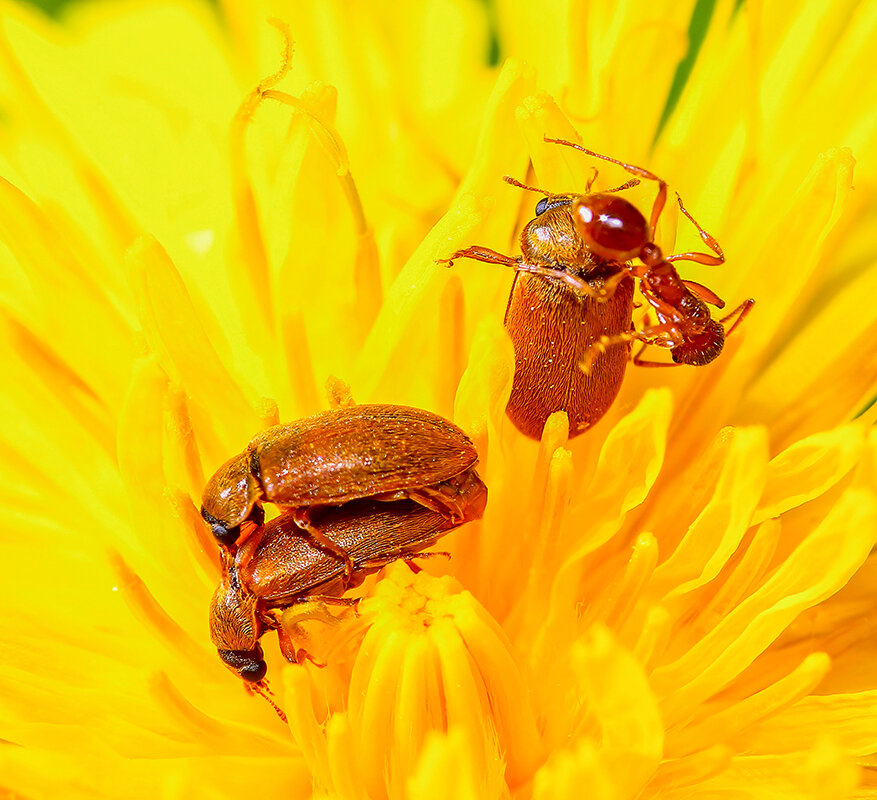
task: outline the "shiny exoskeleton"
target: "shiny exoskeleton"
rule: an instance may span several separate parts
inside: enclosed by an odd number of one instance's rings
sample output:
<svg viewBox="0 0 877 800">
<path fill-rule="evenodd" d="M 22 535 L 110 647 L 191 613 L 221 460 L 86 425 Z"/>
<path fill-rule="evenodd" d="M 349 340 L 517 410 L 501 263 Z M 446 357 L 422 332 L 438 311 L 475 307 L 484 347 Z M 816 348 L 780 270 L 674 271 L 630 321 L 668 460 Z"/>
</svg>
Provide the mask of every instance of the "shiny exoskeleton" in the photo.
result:
<svg viewBox="0 0 877 800">
<path fill-rule="evenodd" d="M 314 522 L 350 556 L 353 568 L 349 579 L 340 560 L 316 546 L 303 528 L 298 525 L 294 513 L 287 513 L 261 526 L 234 551 L 224 548 L 221 579 L 210 607 L 210 637 L 225 665 L 248 683 L 261 683 L 267 669 L 259 639 L 269 630 L 278 630 L 281 649 L 289 661 L 300 661 L 304 655 L 281 625 L 283 611 L 293 606 L 340 597 L 349 588 L 359 585 L 365 577 L 398 559 L 412 560 L 458 525 L 482 518 L 488 491 L 476 473 L 470 470 L 458 485 L 459 516 L 454 519 L 409 499 L 385 502 L 372 499 L 355 500 L 340 506 L 326 506 L 314 511 Z"/>
<path fill-rule="evenodd" d="M 572 215 L 572 206 L 583 194 L 546 195 L 536 206 L 536 217 L 525 226 L 520 237 L 521 256 L 508 257 L 486 248 L 474 246 L 455 252 L 445 263 L 464 257 L 511 266 L 516 270 L 504 322 L 515 352 L 515 372 L 506 412 L 519 431 L 538 440 L 548 416 L 557 411 L 567 412 L 571 437 L 580 434 L 595 424 L 608 410 L 621 387 L 630 349 L 629 342 L 597 355 L 594 368 L 588 372 L 577 368 L 595 344 L 604 339 L 630 330 L 633 308 L 634 279 L 622 274 L 623 263 L 597 256 L 582 240 Z"/>
<path fill-rule="evenodd" d="M 566 140 L 548 139 L 546 141 L 566 145 L 598 158 L 617 164 L 638 178 L 655 181 L 660 184 L 649 223 L 635 206 L 622 197 L 606 193 L 581 196 L 573 205 L 572 214 L 578 232 L 586 246 L 601 258 L 623 261 L 628 272 L 640 279 L 640 291 L 657 316 L 658 323 L 638 331 L 606 337 L 598 345 L 599 349 L 634 340 L 670 349 L 673 363 L 700 366 L 710 363 L 721 353 L 726 336 L 742 321 L 755 302 L 750 298 L 719 321 L 712 318 L 707 303 L 723 308 L 725 303 L 706 287 L 681 278 L 671 262 L 688 261 L 714 266 L 724 263 L 724 254 L 717 241 L 696 222 L 677 195 L 680 210 L 692 223 L 714 254 L 687 252 L 665 257 L 654 239 L 657 222 L 666 202 L 667 184 L 649 171 L 596 153 Z M 637 358 L 634 362 L 640 365 L 663 366 L 663 362 L 645 362 Z M 726 333 L 723 323 L 737 317 Z M 628 263 L 636 257 L 643 263 L 641 267 Z"/>
<path fill-rule="evenodd" d="M 243 522 L 261 523 L 265 516 L 260 504 L 267 501 L 293 511 L 297 525 L 306 531 L 316 544 L 343 560 L 348 578 L 353 568 L 350 557 L 313 520 L 315 510 L 327 506 L 337 506 L 367 497 L 385 501 L 411 499 L 456 524 L 463 516 L 461 492 L 479 458 L 473 444 L 459 428 L 436 414 L 419 409 L 393 405 L 358 405 L 334 409 L 290 424 L 274 426 L 257 435 L 243 452 L 223 464 L 210 479 L 203 493 L 201 514 L 220 543 L 231 548 L 239 539 Z"/>
<path fill-rule="evenodd" d="M 722 264 L 725 258 L 715 239 L 701 228 L 679 201 L 680 208 L 715 254 L 683 253 L 665 257 L 654 241 L 655 228 L 666 201 L 667 184 L 646 170 L 601 155 L 564 140 L 545 139 L 550 142 L 566 145 L 623 167 L 637 178 L 607 192 L 577 194 L 551 194 L 507 178 L 507 183 L 546 194 L 536 205 L 536 216 L 521 232 L 521 256 L 511 257 L 477 245 L 465 248 L 440 261 L 449 265 L 460 256 L 513 267 L 516 273 L 504 321 L 515 352 L 515 372 L 507 414 L 519 430 L 532 438 L 539 438 L 549 414 L 561 410 L 567 412 L 571 438 L 591 428 L 610 408 L 620 389 L 633 340 L 669 349 L 674 363 L 693 365 L 709 364 L 721 352 L 726 334 L 723 323 L 737 315 L 728 333 L 742 320 L 755 301 L 748 300 L 719 322 L 712 318 L 706 302 L 723 308 L 724 303 L 705 286 L 681 279 L 672 263 L 682 259 L 704 264 Z M 614 193 L 639 183 L 640 179 L 657 181 L 660 185 L 649 223 L 632 203 Z M 634 278 L 639 278 L 639 289 L 659 320 L 637 332 L 632 323 Z M 665 366 L 662 362 L 644 361 L 638 354 L 633 363 L 642 366 Z M 630 263 L 635 257 L 643 261 L 640 267 Z"/>
</svg>

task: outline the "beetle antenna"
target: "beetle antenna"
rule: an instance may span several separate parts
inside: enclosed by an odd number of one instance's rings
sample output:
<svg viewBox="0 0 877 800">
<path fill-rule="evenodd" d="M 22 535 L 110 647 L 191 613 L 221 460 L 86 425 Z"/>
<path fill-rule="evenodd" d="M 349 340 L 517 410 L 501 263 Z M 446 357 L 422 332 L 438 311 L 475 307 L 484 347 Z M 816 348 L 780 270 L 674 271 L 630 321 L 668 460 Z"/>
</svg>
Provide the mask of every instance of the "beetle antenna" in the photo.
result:
<svg viewBox="0 0 877 800">
<path fill-rule="evenodd" d="M 546 196 L 550 196 L 552 194 L 545 190 L 525 184 L 507 175 L 502 177 L 505 182 L 513 186 L 526 190 L 537 192 Z"/>
<path fill-rule="evenodd" d="M 270 697 L 271 692 L 266 683 L 261 681 L 258 683 L 247 685 L 247 688 L 264 698 L 274 710 L 279 718 L 284 722 L 288 724 L 288 719 L 285 713 Z"/>
<path fill-rule="evenodd" d="M 603 193 L 613 193 L 622 191 L 626 189 L 631 188 L 640 184 L 642 182 L 638 179 L 634 178 L 618 186 L 610 189 L 604 190 L 603 189 Z"/>
</svg>

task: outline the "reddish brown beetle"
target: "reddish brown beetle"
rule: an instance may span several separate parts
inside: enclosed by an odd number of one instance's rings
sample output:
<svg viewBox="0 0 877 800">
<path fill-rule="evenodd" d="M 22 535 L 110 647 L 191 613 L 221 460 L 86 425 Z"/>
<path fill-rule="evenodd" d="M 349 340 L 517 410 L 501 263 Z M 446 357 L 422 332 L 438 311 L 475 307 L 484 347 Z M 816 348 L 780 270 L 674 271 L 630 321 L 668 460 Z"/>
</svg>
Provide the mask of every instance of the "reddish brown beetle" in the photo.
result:
<svg viewBox="0 0 877 800">
<path fill-rule="evenodd" d="M 416 558 L 446 533 L 464 523 L 482 518 L 488 491 L 476 473 L 470 469 L 457 482 L 459 516 L 454 519 L 409 499 L 387 502 L 370 499 L 355 500 L 341 506 L 316 508 L 312 514 L 320 529 L 349 554 L 354 568 L 348 582 L 341 561 L 315 546 L 297 522 L 296 513 L 287 513 L 269 522 L 244 541 L 236 552 L 223 551 L 223 573 L 210 607 L 211 639 L 226 666 L 246 681 L 259 684 L 267 670 L 259 640 L 267 630 L 277 629 L 282 653 L 292 662 L 301 661 L 303 654 L 280 625 L 283 610 L 296 604 L 338 599 L 348 587 L 359 585 L 365 577 L 395 560 Z"/>
<path fill-rule="evenodd" d="M 630 344 L 623 344 L 596 355 L 594 368 L 587 373 L 578 367 L 598 340 L 628 331 L 632 320 L 634 280 L 623 272 L 623 263 L 599 257 L 587 247 L 578 232 L 571 213 L 571 205 L 584 194 L 547 195 L 536 204 L 536 217 L 526 225 L 520 236 L 521 257 L 510 257 L 476 245 L 456 252 L 443 262 L 449 265 L 460 256 L 514 267 L 516 272 L 505 315 L 505 326 L 511 338 L 515 355 L 515 368 L 511 393 L 506 410 L 513 423 L 525 435 L 538 439 L 549 415 L 563 409 L 569 417 L 570 436 L 581 434 L 602 418 L 618 394 L 629 357 Z M 507 178 L 511 184 L 529 188 Z"/>
<path fill-rule="evenodd" d="M 654 228 L 666 201 L 666 183 L 646 170 L 601 155 L 564 140 L 546 139 L 618 164 L 638 178 L 603 193 L 589 193 L 596 173 L 582 194 L 552 194 L 506 177 L 507 183 L 547 195 L 536 204 L 536 217 L 521 231 L 521 257 L 510 257 L 479 246 L 465 248 L 440 261 L 449 265 L 459 256 L 510 266 L 517 270 L 504 321 L 515 351 L 515 370 L 507 414 L 522 434 L 538 439 L 549 415 L 561 409 L 568 414 L 571 438 L 589 429 L 607 412 L 620 389 L 633 340 L 672 348 L 674 361 L 694 365 L 706 364 L 720 353 L 726 333 L 721 324 L 737 314 L 736 326 L 752 306 L 752 299 L 718 322 L 712 319 L 703 301 L 722 307 L 724 303 L 706 287 L 680 279 L 670 261 L 691 260 L 706 264 L 721 264 L 725 259 L 715 239 L 702 229 L 679 202 L 682 210 L 716 254 L 684 253 L 664 258 L 654 241 Z M 658 181 L 660 187 L 649 225 L 632 203 L 614 194 L 639 183 L 639 178 Z M 634 278 L 640 278 L 641 292 L 657 313 L 660 324 L 636 331 L 632 324 Z M 646 266 L 635 268 L 626 261 L 639 256 Z M 657 362 L 644 361 L 637 355 L 635 365 L 658 366 Z"/>
<path fill-rule="evenodd" d="M 439 416 L 420 409 L 393 405 L 357 405 L 332 410 L 289 424 L 272 427 L 257 435 L 243 452 L 222 465 L 207 483 L 202 500 L 202 515 L 221 544 L 232 545 L 238 540 L 241 524 L 248 520 L 260 525 L 265 516 L 260 505 L 264 500 L 293 510 L 297 525 L 307 531 L 316 544 L 343 560 L 348 577 L 353 569 L 352 559 L 313 522 L 313 511 L 325 506 L 337 506 L 368 496 L 385 502 L 409 498 L 458 525 L 464 514 L 460 485 L 466 485 L 466 475 L 475 467 L 478 457 L 473 444 L 459 428 Z"/>
</svg>

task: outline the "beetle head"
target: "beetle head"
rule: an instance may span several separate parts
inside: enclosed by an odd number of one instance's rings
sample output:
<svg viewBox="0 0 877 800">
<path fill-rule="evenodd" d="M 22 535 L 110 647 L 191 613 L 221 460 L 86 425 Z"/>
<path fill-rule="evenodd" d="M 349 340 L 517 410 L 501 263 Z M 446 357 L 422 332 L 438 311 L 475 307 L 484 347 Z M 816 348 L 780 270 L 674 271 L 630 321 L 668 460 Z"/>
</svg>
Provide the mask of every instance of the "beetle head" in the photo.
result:
<svg viewBox="0 0 877 800">
<path fill-rule="evenodd" d="M 201 514 L 220 543 L 229 546 L 233 544 L 239 536 L 241 523 L 254 516 L 254 505 L 262 493 L 260 483 L 251 470 L 251 457 L 248 451 L 234 457 L 221 466 L 208 482 L 203 492 Z"/>
</svg>

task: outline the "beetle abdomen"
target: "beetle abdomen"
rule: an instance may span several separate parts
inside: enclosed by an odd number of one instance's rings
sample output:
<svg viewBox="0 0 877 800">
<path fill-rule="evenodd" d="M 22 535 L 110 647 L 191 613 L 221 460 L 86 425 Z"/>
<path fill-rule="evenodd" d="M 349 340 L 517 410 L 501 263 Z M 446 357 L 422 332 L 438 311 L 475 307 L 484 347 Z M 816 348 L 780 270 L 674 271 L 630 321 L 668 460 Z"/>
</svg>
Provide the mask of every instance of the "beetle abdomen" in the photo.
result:
<svg viewBox="0 0 877 800">
<path fill-rule="evenodd" d="M 621 281 L 609 301 L 599 302 L 591 298 L 577 296 L 571 291 L 542 277 L 517 273 L 505 317 L 505 326 L 511 337 L 515 354 L 515 371 L 507 414 L 518 429 L 531 438 L 539 439 L 546 420 L 554 412 L 562 410 L 568 413 L 571 437 L 579 434 L 595 424 L 606 413 L 620 390 L 630 350 L 630 343 L 615 344 L 597 356 L 588 374 L 579 367 L 590 347 L 603 336 L 611 336 L 630 330 L 634 283 L 628 276 Z"/>
<path fill-rule="evenodd" d="M 464 472 L 477 462 L 477 452 L 468 437 L 453 424 L 432 413 L 404 406 L 384 405 L 359 405 L 327 412 L 287 425 L 276 426 L 262 433 L 249 445 L 253 470 L 258 466 L 258 476 L 267 501 L 295 507 L 325 504 L 338 504 L 361 498 L 440 483 Z"/>
<path fill-rule="evenodd" d="M 325 507 L 316 512 L 312 521 L 351 556 L 357 576 L 365 564 L 376 559 L 416 554 L 458 525 L 447 517 L 410 500 L 387 502 L 364 499 L 333 507 Z M 292 514 L 286 514 L 267 523 L 258 534 L 243 545 L 240 557 L 242 578 L 257 597 L 267 604 L 278 603 L 304 593 L 317 594 L 339 594 L 359 581 L 346 586 L 342 583 L 343 563 L 315 547 L 305 531 L 297 527 Z M 478 519 L 483 511 L 486 490 L 476 476 L 474 480 L 478 485 L 472 493 L 469 518 Z"/>
</svg>

